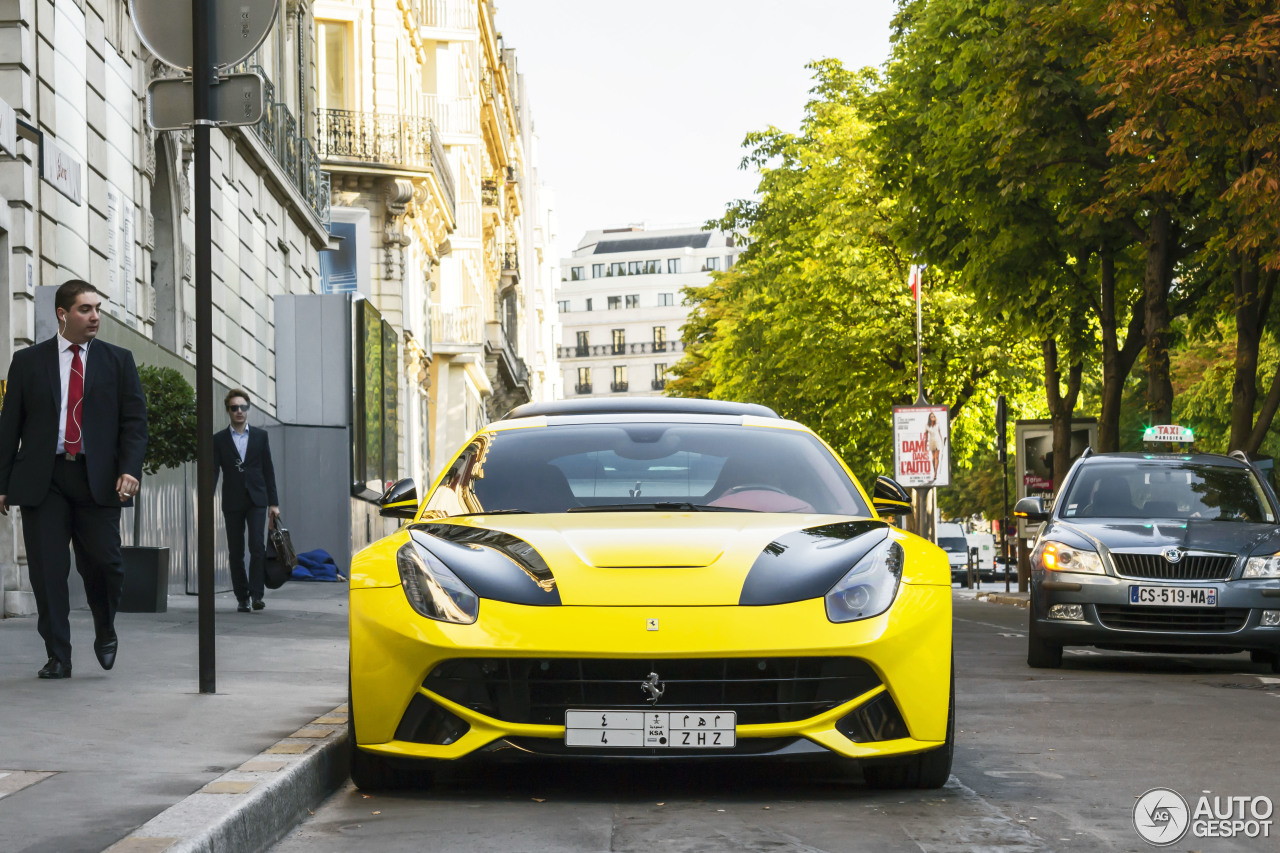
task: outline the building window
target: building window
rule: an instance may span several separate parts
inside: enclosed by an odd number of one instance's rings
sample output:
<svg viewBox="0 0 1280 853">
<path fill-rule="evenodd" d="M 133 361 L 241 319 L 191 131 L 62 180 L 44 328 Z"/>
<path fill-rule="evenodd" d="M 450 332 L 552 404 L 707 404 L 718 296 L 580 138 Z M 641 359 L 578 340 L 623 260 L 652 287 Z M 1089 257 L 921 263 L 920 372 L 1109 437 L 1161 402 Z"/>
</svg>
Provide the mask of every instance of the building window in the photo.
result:
<svg viewBox="0 0 1280 853">
<path fill-rule="evenodd" d="M 666 328 L 662 326 L 653 327 L 653 352 L 665 352 L 667 345 Z"/>
<path fill-rule="evenodd" d="M 639 294 L 634 295 L 627 295 L 625 303 L 626 308 L 635 308 L 639 307 Z"/>
<path fill-rule="evenodd" d="M 616 355 L 625 353 L 625 330 L 621 329 L 614 329 L 612 332 L 612 353 Z"/>
<path fill-rule="evenodd" d="M 620 276 L 626 274 L 625 264 L 620 262 L 610 263 L 608 275 L 611 276 Z"/>
<path fill-rule="evenodd" d="M 681 272 L 681 259 L 677 258 L 672 258 L 667 260 L 667 272 L 673 274 L 677 274 Z"/>
<path fill-rule="evenodd" d="M 719 269 L 719 259 L 714 257 L 705 258 L 704 271 L 713 271 Z"/>
<path fill-rule="evenodd" d="M 641 274 L 643 271 L 641 261 L 630 261 L 628 264 L 628 274 L 631 275 Z"/>
<path fill-rule="evenodd" d="M 644 262 L 644 272 L 647 274 L 659 274 L 661 271 L 661 260 L 649 260 Z"/>
<path fill-rule="evenodd" d="M 576 342 L 575 355 L 578 357 L 584 357 L 589 355 L 589 331 L 578 331 L 576 334 Z"/>
<path fill-rule="evenodd" d="M 622 301 L 621 296 L 609 296 L 607 299 L 607 308 L 610 310 L 620 309 L 622 305 Z"/>
<path fill-rule="evenodd" d="M 664 390 L 666 381 L 665 376 L 668 365 L 664 363 L 654 363 L 654 375 L 651 384 L 652 390 Z"/>
<path fill-rule="evenodd" d="M 589 312 L 593 310 L 592 303 L 593 302 L 592 298 L 585 298 L 585 308 L 584 310 Z"/>
<path fill-rule="evenodd" d="M 576 281 L 585 280 L 584 267 L 571 267 L 571 281 Z"/>
<path fill-rule="evenodd" d="M 611 390 L 615 392 L 624 392 L 628 390 L 627 373 L 627 367 L 624 365 L 617 365 L 613 367 L 613 381 L 611 385 Z"/>
<path fill-rule="evenodd" d="M 317 25 L 317 64 L 319 69 L 318 90 L 320 106 L 324 109 L 345 110 L 353 108 L 349 88 L 352 77 L 351 70 L 350 25 L 344 22 L 318 20 Z"/>
<path fill-rule="evenodd" d="M 568 313 L 570 310 L 570 300 L 562 300 L 557 302 L 559 313 Z"/>
<path fill-rule="evenodd" d="M 587 367 L 579 367 L 577 373 L 577 382 L 575 388 L 576 394 L 590 394 L 592 390 L 591 379 L 591 368 Z"/>
<path fill-rule="evenodd" d="M 675 305 L 674 297 L 674 293 L 658 293 L 658 306 L 671 306 Z"/>
<path fill-rule="evenodd" d="M 596 278 L 605 277 L 605 263 L 592 264 L 592 277 Z"/>
<path fill-rule="evenodd" d="M 725 270 L 729 269 L 733 265 L 734 255 L 725 255 Z"/>
</svg>

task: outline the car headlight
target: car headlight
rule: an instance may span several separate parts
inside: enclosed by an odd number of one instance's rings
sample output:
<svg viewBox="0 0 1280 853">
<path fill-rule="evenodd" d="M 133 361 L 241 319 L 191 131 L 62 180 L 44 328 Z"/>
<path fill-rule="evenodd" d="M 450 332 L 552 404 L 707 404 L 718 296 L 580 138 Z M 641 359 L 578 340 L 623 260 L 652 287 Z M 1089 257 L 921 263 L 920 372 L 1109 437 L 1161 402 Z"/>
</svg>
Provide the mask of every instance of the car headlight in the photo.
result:
<svg viewBox="0 0 1280 853">
<path fill-rule="evenodd" d="M 902 574 L 905 560 L 904 550 L 898 542 L 889 539 L 877 546 L 858 561 L 825 596 L 826 613 L 832 622 L 849 622 L 876 616 L 887 610 L 895 598 Z"/>
<path fill-rule="evenodd" d="M 418 545 L 411 539 L 397 551 L 397 565 L 406 597 L 414 610 L 425 617 L 440 621 L 462 624 L 471 624 L 477 620 L 479 600 L 475 593 L 451 570 L 438 558 L 428 550 Z"/>
<path fill-rule="evenodd" d="M 1041 567 L 1048 571 L 1101 574 L 1105 574 L 1100 556 L 1096 551 L 1078 548 L 1047 539 L 1039 544 L 1031 556 L 1032 565 Z"/>
<path fill-rule="evenodd" d="M 1280 578 L 1280 552 L 1269 556 L 1251 557 L 1247 562 L 1242 578 L 1247 579 Z"/>
</svg>

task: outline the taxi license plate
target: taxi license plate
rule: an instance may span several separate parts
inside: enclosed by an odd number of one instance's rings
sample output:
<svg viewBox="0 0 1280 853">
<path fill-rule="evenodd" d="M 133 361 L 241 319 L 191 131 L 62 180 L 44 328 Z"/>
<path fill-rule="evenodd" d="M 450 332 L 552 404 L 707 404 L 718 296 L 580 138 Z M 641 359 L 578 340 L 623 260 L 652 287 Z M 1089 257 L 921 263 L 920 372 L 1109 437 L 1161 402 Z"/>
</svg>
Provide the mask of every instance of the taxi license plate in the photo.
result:
<svg viewBox="0 0 1280 853">
<path fill-rule="evenodd" d="M 1129 601 L 1130 605 L 1188 607 L 1217 607 L 1217 591 L 1216 587 L 1163 587 L 1131 585 L 1129 589 Z"/>
<path fill-rule="evenodd" d="M 568 710 L 566 714 L 565 744 L 569 747 L 614 748 L 726 749 L 736 746 L 736 712 L 714 711 L 632 712 Z"/>
</svg>

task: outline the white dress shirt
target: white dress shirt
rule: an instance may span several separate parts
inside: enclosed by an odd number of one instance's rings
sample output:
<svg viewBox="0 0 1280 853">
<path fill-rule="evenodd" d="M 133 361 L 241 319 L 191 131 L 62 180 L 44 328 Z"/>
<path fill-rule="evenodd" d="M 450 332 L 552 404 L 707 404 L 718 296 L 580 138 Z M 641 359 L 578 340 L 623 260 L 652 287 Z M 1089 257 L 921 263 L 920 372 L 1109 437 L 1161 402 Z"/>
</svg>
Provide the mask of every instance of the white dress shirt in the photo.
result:
<svg viewBox="0 0 1280 853">
<path fill-rule="evenodd" d="M 61 390 L 60 413 L 58 423 L 58 436 L 56 448 L 56 452 L 60 454 L 65 452 L 65 438 L 67 414 L 69 385 L 73 356 L 71 349 L 72 343 L 58 333 L 57 340 L 59 355 L 59 367 Z M 87 372 L 87 355 L 92 341 L 80 345 L 80 357 L 83 367 Z M 82 428 L 81 443 L 81 452 L 84 452 L 84 437 Z M 83 428 L 83 409 L 81 424 Z"/>
<path fill-rule="evenodd" d="M 249 431 L 249 427 L 246 421 L 244 432 L 240 432 L 235 429 L 234 425 L 229 427 L 234 446 L 242 463 L 246 456 Z"/>
</svg>

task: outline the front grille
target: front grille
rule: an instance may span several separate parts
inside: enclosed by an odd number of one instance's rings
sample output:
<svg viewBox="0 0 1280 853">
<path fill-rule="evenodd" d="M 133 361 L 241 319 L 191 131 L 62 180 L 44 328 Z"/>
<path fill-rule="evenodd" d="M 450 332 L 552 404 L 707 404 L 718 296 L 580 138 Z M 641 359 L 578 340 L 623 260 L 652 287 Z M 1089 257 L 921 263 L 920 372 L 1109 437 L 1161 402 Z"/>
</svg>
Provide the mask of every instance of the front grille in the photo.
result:
<svg viewBox="0 0 1280 853">
<path fill-rule="evenodd" d="M 1171 563 L 1160 553 L 1112 553 L 1118 574 L 1128 577 L 1149 579 L 1194 581 L 1225 580 L 1230 577 L 1236 558 L 1229 555 L 1185 555 L 1178 563 Z"/>
<path fill-rule="evenodd" d="M 845 657 L 790 657 L 784 658 L 648 659 L 511 658 L 458 659 L 442 662 L 425 679 L 422 686 L 465 707 L 503 721 L 526 724 L 564 725 L 565 710 L 733 710 L 740 725 L 791 722 L 821 714 L 881 684 L 871 667 L 860 659 Z M 640 685 L 650 673 L 657 673 L 663 693 L 656 706 L 650 706 Z"/>
<path fill-rule="evenodd" d="M 1246 608 L 1198 608 L 1108 605 L 1095 605 L 1099 621 L 1106 627 L 1119 630 L 1206 633 L 1227 633 L 1242 630 L 1251 612 Z"/>
</svg>

